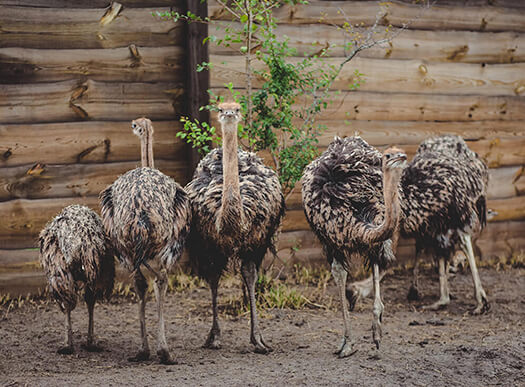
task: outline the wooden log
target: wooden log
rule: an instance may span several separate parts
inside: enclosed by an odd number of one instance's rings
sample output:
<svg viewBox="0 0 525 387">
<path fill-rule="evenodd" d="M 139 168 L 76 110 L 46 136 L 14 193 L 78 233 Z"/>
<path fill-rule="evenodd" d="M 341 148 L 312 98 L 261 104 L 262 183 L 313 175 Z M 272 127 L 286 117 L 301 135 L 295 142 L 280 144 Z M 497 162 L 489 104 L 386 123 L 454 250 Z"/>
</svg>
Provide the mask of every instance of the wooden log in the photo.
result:
<svg viewBox="0 0 525 387">
<path fill-rule="evenodd" d="M 494 222 L 501 221 L 518 221 L 525 220 L 525 196 L 520 196 L 504 199 L 498 199 L 488 200 L 487 204 L 488 208 L 495 210 L 498 214 L 494 219 L 493 218 Z"/>
<path fill-rule="evenodd" d="M 40 231 L 51 218 L 57 215 L 63 207 L 72 204 L 81 204 L 86 205 L 98 212 L 99 204 L 98 196 L 93 197 L 81 197 L 31 200 L 19 199 L 0 203 L 0 216 L 3 220 L 0 224 L 0 249 L 8 249 L 31 248 L 36 247 L 37 238 Z"/>
<path fill-rule="evenodd" d="M 183 93 L 183 89 L 179 83 L 115 83 L 98 82 L 89 80 L 81 83 L 72 80 L 63 82 L 16 85 L 0 85 L 0 95 L 2 95 L 2 104 L 0 104 L 0 114 L 3 123 L 27 123 L 84 120 L 124 120 L 133 119 L 141 115 L 147 115 L 151 120 L 173 119 L 176 112 L 180 111 L 181 97 Z"/>
<path fill-rule="evenodd" d="M 0 202 L 15 199 L 43 199 L 47 198 L 96 196 L 119 176 L 130 170 L 140 166 L 140 160 L 115 163 L 95 164 L 49 165 L 40 164 L 23 166 L 11 168 L 3 168 L 0 180 Z M 186 184 L 187 178 L 188 161 L 183 160 L 175 161 L 156 160 L 155 167 L 181 184 Z"/>
<path fill-rule="evenodd" d="M 0 125 L 0 167 L 16 166 L 39 163 L 54 164 L 99 163 L 137 160 L 140 150 L 140 144 L 137 137 L 131 133 L 130 121 L 118 122 L 110 122 L 90 121 L 88 122 L 74 122 L 39 124 Z M 181 124 L 177 121 L 154 121 L 154 150 L 155 158 L 167 160 L 181 160 L 186 152 L 186 145 L 175 135 L 181 128 Z M 140 112 L 136 112 L 131 118 L 136 118 Z"/>
<path fill-rule="evenodd" d="M 430 10 L 423 11 L 419 4 L 391 1 L 384 3 L 357 1 L 310 1 L 306 5 L 286 5 L 274 10 L 273 14 L 280 23 L 299 24 L 310 24 L 319 23 L 341 25 L 346 22 L 365 27 L 373 25 L 377 16 L 385 13 L 380 22 L 385 26 L 389 25 L 400 27 L 411 20 L 410 29 L 437 30 L 500 31 L 525 31 L 525 22 L 522 13 L 513 8 L 478 6 L 464 7 L 451 4 L 447 5 L 434 4 Z M 230 14 L 224 10 L 222 6 L 214 0 L 209 1 L 209 14 L 212 19 L 221 20 L 232 20 Z"/>
<path fill-rule="evenodd" d="M 0 268 L 9 265 L 17 265 L 37 262 L 39 253 L 38 249 L 34 248 L 32 249 L 28 249 L 6 250 L 0 250 Z"/>
<path fill-rule="evenodd" d="M 390 59 L 417 59 L 429 62 L 452 62 L 488 64 L 493 63 L 515 63 L 525 61 L 525 34 L 514 32 L 489 32 L 422 30 L 407 29 L 393 39 L 390 43 L 370 48 L 359 53 L 359 58 Z M 307 26 L 291 24 L 279 24 L 276 30 L 277 36 L 287 37 L 289 46 L 297 50 L 297 56 L 311 55 L 325 48 L 329 48 L 327 53 L 328 57 L 345 57 L 348 53 L 344 48 L 347 40 L 342 32 L 333 26 L 322 24 L 312 24 Z M 242 42 L 228 46 L 210 44 L 210 55 L 238 55 Z M 239 23 L 217 22 L 219 28 L 212 29 L 213 34 L 219 39 L 224 38 L 224 26 L 231 25 L 235 28 L 241 28 Z M 304 33 L 306 27 L 309 33 Z"/>
<path fill-rule="evenodd" d="M 98 81 L 147 82 L 177 82 L 181 83 L 184 81 L 183 68 L 184 50 L 180 47 L 138 47 L 133 44 L 128 47 L 109 49 L 76 49 L 50 50 L 19 48 L 0 48 L 0 76 L 4 83 L 28 83 L 61 81 L 73 79 L 90 79 Z"/>
<path fill-rule="evenodd" d="M 517 121 L 525 119 L 525 99 L 514 96 L 497 96 L 455 95 L 396 93 L 384 93 L 356 91 L 341 94 L 333 93 L 329 96 L 331 102 L 325 110 L 318 116 L 318 120 L 330 120 L 343 122 L 347 120 L 422 121 L 479 121 L 490 120 Z M 223 88 L 211 88 L 216 94 L 229 97 L 229 92 Z M 301 99 L 296 106 L 304 106 Z"/>
<path fill-rule="evenodd" d="M 11 0 L 0 0 L 0 6 L 7 6 L 31 7 L 46 8 L 79 8 L 83 9 L 88 8 L 107 8 L 112 1 L 110 0 L 92 0 L 88 1 L 80 0 Z M 182 7 L 182 0 L 117 0 L 125 8 L 167 7 L 175 6 L 176 7 Z"/>
<path fill-rule="evenodd" d="M 467 95 L 510 96 L 525 94 L 525 63 L 482 65 L 462 63 L 429 63 L 424 60 L 399 60 L 391 59 L 387 60 L 362 58 L 357 57 L 345 66 L 331 87 L 337 90 L 348 90 L 350 85 L 356 81 L 355 71 L 363 72 L 363 81 L 358 91 L 383 92 L 395 93 L 400 91 L 414 93 Z M 234 80 L 234 86 L 244 88 L 246 84 L 245 71 L 245 59 L 241 56 L 212 55 L 209 60 L 214 64 L 211 74 L 211 87 L 220 87 Z M 330 58 L 325 60 L 326 66 L 338 66 L 344 58 Z M 253 80 L 253 87 L 261 87 L 266 80 L 260 76 Z M 254 69 L 262 70 L 264 65 L 260 62 L 254 62 Z M 288 62 L 297 64 L 301 59 L 293 58 Z"/>
<path fill-rule="evenodd" d="M 108 9 L 102 8 L 90 8 L 86 9 L 70 8 L 54 8 L 3 6 L 0 15 L 0 25 L 2 25 L 2 47 L 50 48 L 63 49 L 110 48 L 127 46 L 132 43 L 138 46 L 150 46 L 154 47 L 175 45 L 180 46 L 184 44 L 184 36 L 182 23 L 175 23 L 170 20 L 161 20 L 151 13 L 166 11 L 170 8 L 131 8 L 123 7 L 111 23 L 102 26 L 100 22 Z M 174 8 L 175 11 L 183 11 L 179 8 Z"/>
</svg>

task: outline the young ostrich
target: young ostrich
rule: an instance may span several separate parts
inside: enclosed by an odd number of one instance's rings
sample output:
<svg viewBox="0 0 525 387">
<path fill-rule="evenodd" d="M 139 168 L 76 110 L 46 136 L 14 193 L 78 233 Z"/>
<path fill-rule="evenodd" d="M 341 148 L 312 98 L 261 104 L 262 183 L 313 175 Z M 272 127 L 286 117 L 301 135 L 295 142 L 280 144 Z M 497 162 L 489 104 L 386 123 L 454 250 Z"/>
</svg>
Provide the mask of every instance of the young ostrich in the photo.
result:
<svg viewBox="0 0 525 387">
<path fill-rule="evenodd" d="M 186 187 L 192 204 L 193 216 L 189 245 L 190 259 L 197 273 L 209 283 L 211 289 L 213 320 L 211 329 L 204 346 L 210 348 L 220 348 L 220 333 L 217 310 L 217 294 L 219 280 L 230 259 L 240 259 L 242 277 L 249 294 L 251 317 L 251 341 L 257 353 L 266 353 L 272 349 L 264 341 L 260 331 L 256 311 L 255 286 L 259 267 L 268 248 L 274 249 L 273 239 L 284 213 L 284 199 L 279 181 L 275 172 L 264 164 L 255 154 L 238 149 L 238 124 L 241 119 L 240 104 L 228 102 L 220 104 L 218 118 L 222 126 L 223 148 L 214 149 L 199 163 L 192 180 Z"/>
<path fill-rule="evenodd" d="M 400 211 L 398 196 L 398 185 L 401 174 L 406 162 L 406 156 L 401 150 L 394 148 L 388 149 L 383 155 L 359 137 L 340 138 L 336 137 L 325 152 L 305 169 L 302 186 L 302 198 L 307 220 L 323 245 L 328 261 L 332 267 L 332 274 L 339 289 L 343 313 L 344 333 L 340 347 L 336 353 L 341 357 L 349 356 L 355 352 L 353 347 L 349 317 L 345 294 L 347 272 L 352 265 L 364 262 L 372 268 L 375 299 L 373 310 L 374 319 L 372 325 L 373 339 L 378 349 L 382 334 L 381 325 L 384 306 L 381 300 L 379 284 L 380 278 L 379 271 L 394 259 L 391 237 L 397 227 Z"/>
<path fill-rule="evenodd" d="M 413 160 L 405 170 L 401 180 L 401 192 L 400 196 L 402 212 L 400 231 L 404 236 L 416 238 L 416 250 L 412 283 L 408 295 L 409 300 L 419 299 L 418 280 L 418 265 L 420 252 L 425 249 L 430 250 L 438 261 L 440 276 L 440 300 L 422 308 L 434 310 L 445 307 L 450 301 L 448 283 L 449 261 L 460 246 L 468 259 L 472 274 L 477 305 L 472 313 L 479 314 L 487 311 L 490 307 L 478 273 L 472 246 L 472 237 L 480 233 L 486 224 L 487 219 L 496 214 L 486 208 L 486 201 L 488 178 L 488 168 L 476 153 L 469 149 L 462 137 L 451 135 L 444 135 L 427 139 L 421 143 Z M 351 285 L 347 295 L 352 304 L 361 297 L 366 297 L 371 291 L 371 278 Z"/>
<path fill-rule="evenodd" d="M 418 254 L 424 249 L 430 250 L 439 262 L 440 286 L 440 300 L 424 308 L 435 310 L 447 306 L 450 301 L 448 285 L 448 267 L 450 259 L 459 246 L 464 252 L 468 259 L 472 274 L 477 304 L 473 314 L 485 313 L 490 307 L 478 273 L 472 246 L 472 237 L 480 233 L 487 221 L 486 199 L 488 180 L 488 168 L 476 153 L 470 150 L 462 138 L 458 136 L 446 135 L 427 139 L 420 145 L 414 158 L 405 171 L 401 181 L 401 196 L 403 215 L 400 229 L 402 234 L 416 239 L 416 250 L 413 281 L 409 293 L 409 299 L 418 299 Z"/>
<path fill-rule="evenodd" d="M 41 232 L 39 238 L 40 260 L 46 274 L 53 296 L 65 314 L 65 346 L 57 351 L 61 354 L 72 354 L 74 350 L 72 335 L 71 311 L 75 308 L 79 291 L 84 287 L 84 296 L 88 310 L 88 328 L 87 341 L 85 347 L 88 351 L 100 351 L 94 340 L 93 317 L 95 301 L 104 297 L 109 298 L 113 289 L 115 269 L 114 264 L 114 252 L 105 233 L 100 217 L 93 211 L 85 206 L 72 205 L 63 209 Z"/>
<path fill-rule="evenodd" d="M 155 274 L 154 290 L 157 303 L 158 319 L 157 352 L 162 364 L 173 364 L 166 341 L 163 311 L 163 304 L 167 288 L 167 273 L 182 254 L 191 221 L 191 209 L 187 195 L 183 188 L 172 179 L 154 168 L 153 155 L 153 126 L 148 118 L 139 118 L 132 122 L 133 133 L 141 139 L 142 167 L 129 171 L 120 177 L 100 194 L 103 223 L 112 242 L 118 252 L 119 259 L 134 275 L 134 286 L 139 299 L 139 315 L 142 346 L 136 356 L 129 359 L 131 361 L 149 360 L 150 354 L 146 331 L 145 314 L 147 282 L 141 270 L 142 265 Z M 158 271 L 151 269 L 150 262 L 157 260 L 160 267 Z"/>
</svg>

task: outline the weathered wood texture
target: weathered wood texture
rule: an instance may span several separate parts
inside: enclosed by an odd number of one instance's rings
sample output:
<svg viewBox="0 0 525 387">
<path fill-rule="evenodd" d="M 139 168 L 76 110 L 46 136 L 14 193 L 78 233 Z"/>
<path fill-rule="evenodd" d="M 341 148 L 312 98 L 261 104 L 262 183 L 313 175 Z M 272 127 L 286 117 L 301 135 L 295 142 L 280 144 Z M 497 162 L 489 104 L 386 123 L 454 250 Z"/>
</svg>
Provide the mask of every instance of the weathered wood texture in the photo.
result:
<svg viewBox="0 0 525 387">
<path fill-rule="evenodd" d="M 478 242 L 483 258 L 525 250 L 525 13 L 524 2 L 509 0 L 496 1 L 466 0 L 462 1 L 440 1 L 430 10 L 424 12 L 404 31 L 389 44 L 363 51 L 345 67 L 333 86 L 332 102 L 318 118 L 318 123 L 327 126 L 319 139 L 320 151 L 324 150 L 335 136 L 360 135 L 381 150 L 393 144 L 403 147 L 411 158 L 419 143 L 430 136 L 441 133 L 460 134 L 490 167 L 489 206 L 499 214 L 488 226 Z M 380 8 L 377 1 L 310 1 L 308 6 L 284 6 L 276 12 L 279 20 L 278 35 L 289 37 L 289 45 L 297 49 L 297 60 L 330 46 L 327 64 L 337 64 L 343 61 L 345 37 L 337 26 L 344 22 L 346 14 L 353 24 L 372 25 Z M 323 259 L 320 246 L 310 230 L 302 210 L 299 184 L 287 201 L 288 211 L 284 221 L 280 245 L 280 255 L 291 262 L 318 262 Z M 245 86 L 244 60 L 239 53 L 241 43 L 230 47 L 210 46 L 210 60 L 214 65 L 211 71 L 211 87 L 216 94 L 229 97 L 223 85 L 231 81 L 240 92 Z M 381 25 L 399 26 L 420 14 L 418 6 L 408 1 L 390 1 Z M 209 15 L 219 21 L 221 28 L 209 30 L 220 39 L 224 36 L 224 26 L 239 26 L 229 21 L 227 14 L 216 1 L 209 1 Z M 402 261 L 413 255 L 413 241 L 403 241 L 397 257 Z M 345 91 L 353 80 L 355 69 L 362 73 L 365 81 L 357 91 Z M 264 79 L 254 78 L 251 84 L 259 88 Z M 271 163 L 271 159 L 262 151 L 262 156 Z"/>
<path fill-rule="evenodd" d="M 130 126 L 130 120 L 144 115 L 153 120 L 156 167 L 183 184 L 187 183 L 190 166 L 188 159 L 189 149 L 175 134 L 182 128 L 178 118 L 184 113 L 187 75 L 187 32 L 182 23 L 161 20 L 152 13 L 171 9 L 181 11 L 186 9 L 186 0 L 122 0 L 115 2 L 107 0 L 80 1 L 76 0 L 0 0 L 0 205 L 3 218 L 0 228 L 0 289 L 21 289 L 41 283 L 42 277 L 35 262 L 39 253 L 35 250 L 37 236 L 42 227 L 65 206 L 74 203 L 85 204 L 98 211 L 98 193 L 120 175 L 140 165 L 140 145 Z"/>
</svg>

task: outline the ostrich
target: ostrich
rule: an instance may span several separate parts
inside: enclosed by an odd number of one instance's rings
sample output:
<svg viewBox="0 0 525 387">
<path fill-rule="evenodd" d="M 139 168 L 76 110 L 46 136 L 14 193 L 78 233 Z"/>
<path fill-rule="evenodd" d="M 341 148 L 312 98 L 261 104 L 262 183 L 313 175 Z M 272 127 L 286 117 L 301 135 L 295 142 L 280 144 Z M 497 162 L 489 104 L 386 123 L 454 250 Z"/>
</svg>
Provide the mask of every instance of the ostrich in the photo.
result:
<svg viewBox="0 0 525 387">
<path fill-rule="evenodd" d="M 145 314 L 147 283 L 141 269 L 141 265 L 150 270 L 155 276 L 154 289 L 157 305 L 158 319 L 157 352 L 162 364 L 173 364 L 166 341 L 163 311 L 163 304 L 167 289 L 167 273 L 182 254 L 191 221 L 191 209 L 187 194 L 181 186 L 170 178 L 154 168 L 153 155 L 153 127 L 151 121 L 145 117 L 132 121 L 133 133 L 141 139 L 141 149 L 142 167 L 129 171 L 120 177 L 100 194 L 103 223 L 112 242 L 118 252 L 119 260 L 131 271 L 134 278 L 134 286 L 139 299 L 139 315 L 142 346 L 137 355 L 128 359 L 132 361 L 148 360 L 150 355 L 146 329 Z M 160 267 L 158 271 L 151 268 L 150 263 L 156 259 Z"/>
<path fill-rule="evenodd" d="M 249 295 L 251 318 L 251 342 L 255 347 L 255 353 L 266 353 L 272 350 L 265 342 L 260 331 L 256 312 L 255 285 L 262 260 L 268 248 L 275 250 L 273 239 L 284 213 L 284 199 L 278 177 L 274 171 L 268 167 L 254 154 L 238 149 L 238 124 L 241 120 L 240 105 L 231 101 L 218 105 L 218 118 L 222 128 L 223 147 L 214 149 L 199 163 L 192 180 L 186 187 L 192 204 L 193 216 L 189 245 L 190 259 L 197 273 L 209 283 L 211 289 L 213 322 L 204 347 L 216 349 L 220 348 L 220 330 L 218 321 L 217 298 L 219 280 L 229 261 L 233 259 L 240 261 L 242 277 Z"/>
<path fill-rule="evenodd" d="M 344 325 L 344 333 L 340 347 L 336 353 L 342 358 L 354 354 L 349 317 L 345 294 L 347 272 L 351 265 L 364 261 L 372 269 L 375 300 L 373 310 L 374 319 L 372 324 L 373 340 L 378 349 L 382 335 L 381 324 L 384 306 L 381 300 L 379 284 L 380 278 L 379 270 L 394 260 L 391 237 L 397 227 L 400 211 L 398 196 L 398 186 L 402 171 L 406 163 L 406 156 L 401 150 L 394 148 L 387 150 L 383 155 L 359 137 L 340 138 L 336 137 L 325 152 L 305 169 L 302 185 L 302 198 L 307 220 L 323 245 L 328 261 L 332 267 L 332 274 L 339 290 L 342 305 Z"/>
<path fill-rule="evenodd" d="M 460 136 L 445 135 L 430 138 L 421 143 L 413 160 L 406 169 L 401 180 L 401 204 L 403 213 L 400 230 L 403 235 L 416 238 L 416 250 L 413 281 L 408 295 L 409 299 L 418 299 L 418 260 L 420 252 L 424 249 L 430 250 L 438 261 L 440 278 L 440 300 L 423 308 L 435 310 L 444 307 L 450 303 L 448 284 L 448 267 L 451 257 L 459 246 L 463 250 L 468 259 L 472 274 L 477 304 L 473 314 L 485 313 L 490 307 L 478 273 L 472 246 L 472 237 L 480 233 L 487 221 L 486 201 L 488 178 L 488 168 L 476 153 L 471 151 Z"/>
<path fill-rule="evenodd" d="M 94 340 L 93 317 L 95 301 L 104 297 L 109 298 L 113 289 L 115 271 L 113 250 L 105 233 L 100 217 L 94 211 L 84 206 L 72 205 L 63 209 L 41 232 L 39 237 L 40 259 L 48 280 L 49 286 L 56 301 L 65 315 L 65 346 L 57 351 L 61 354 L 72 354 L 74 350 L 72 335 L 71 311 L 75 308 L 79 291 L 84 287 L 84 296 L 88 310 L 88 328 L 87 341 L 84 348 L 90 351 L 100 351 Z"/>
</svg>

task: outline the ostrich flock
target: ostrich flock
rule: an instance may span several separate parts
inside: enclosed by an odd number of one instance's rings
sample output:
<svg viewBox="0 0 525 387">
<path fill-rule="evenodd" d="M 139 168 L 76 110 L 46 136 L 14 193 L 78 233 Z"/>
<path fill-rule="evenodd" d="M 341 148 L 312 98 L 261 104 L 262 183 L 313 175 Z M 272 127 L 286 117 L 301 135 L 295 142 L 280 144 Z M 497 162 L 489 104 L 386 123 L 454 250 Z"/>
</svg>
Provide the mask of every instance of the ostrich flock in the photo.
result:
<svg viewBox="0 0 525 387">
<path fill-rule="evenodd" d="M 73 354 L 71 311 L 75 308 L 79 294 L 83 290 L 89 316 L 87 341 L 84 349 L 98 351 L 93 332 L 93 314 L 95 302 L 111 295 L 115 276 L 114 257 L 130 271 L 138 298 L 141 344 L 139 351 L 129 361 L 142 361 L 150 358 L 145 311 L 148 285 L 143 271 L 148 270 L 153 276 L 158 316 L 157 353 L 160 363 L 173 364 L 166 339 L 163 307 L 168 281 L 167 274 L 188 246 L 192 267 L 199 276 L 207 281 L 211 290 L 213 322 L 204 347 L 216 349 L 221 345 L 217 306 L 218 284 L 230 261 L 238 261 L 244 285 L 248 291 L 251 315 L 251 341 L 257 353 L 267 353 L 272 350 L 261 334 L 257 316 L 255 289 L 259 269 L 267 250 L 276 252 L 275 241 L 285 210 L 284 198 L 277 174 L 254 154 L 238 148 L 237 128 L 241 118 L 241 109 L 238 103 L 226 102 L 218 105 L 218 119 L 222 127 L 223 148 L 216 148 L 200 161 L 192 180 L 184 188 L 154 167 L 152 122 L 146 118 L 135 119 L 130 126 L 141 142 L 141 166 L 122 175 L 100 193 L 101 217 L 85 206 L 73 205 L 67 207 L 42 229 L 39 240 L 41 260 L 52 294 L 65 315 L 65 345 L 57 351 L 62 354 Z M 425 307 L 433 310 L 445 307 L 450 301 L 447 279 L 449 263 L 456 250 L 462 249 L 468 258 L 473 278 L 477 305 L 473 313 L 485 313 L 490 307 L 477 270 L 471 242 L 487 223 L 486 199 L 488 176 L 487 166 L 458 136 L 446 135 L 424 140 L 410 164 L 403 150 L 393 147 L 381 153 L 359 137 L 335 138 L 326 150 L 305 169 L 302 181 L 302 199 L 307 220 L 322 244 L 340 296 L 344 325 L 343 338 L 336 352 L 341 358 L 355 353 L 350 322 L 350 311 L 358 295 L 355 287 L 347 287 L 347 276 L 353 266 L 365 264 L 371 271 L 370 288 L 361 291 L 374 294 L 372 332 L 377 349 L 381 341 L 383 305 L 380 292 L 380 280 L 389 264 L 394 261 L 397 242 L 400 235 L 416 238 L 414 280 L 408 296 L 418 298 L 417 261 L 421 251 L 429 250 L 439 267 L 440 299 L 433 304 Z"/>
</svg>

